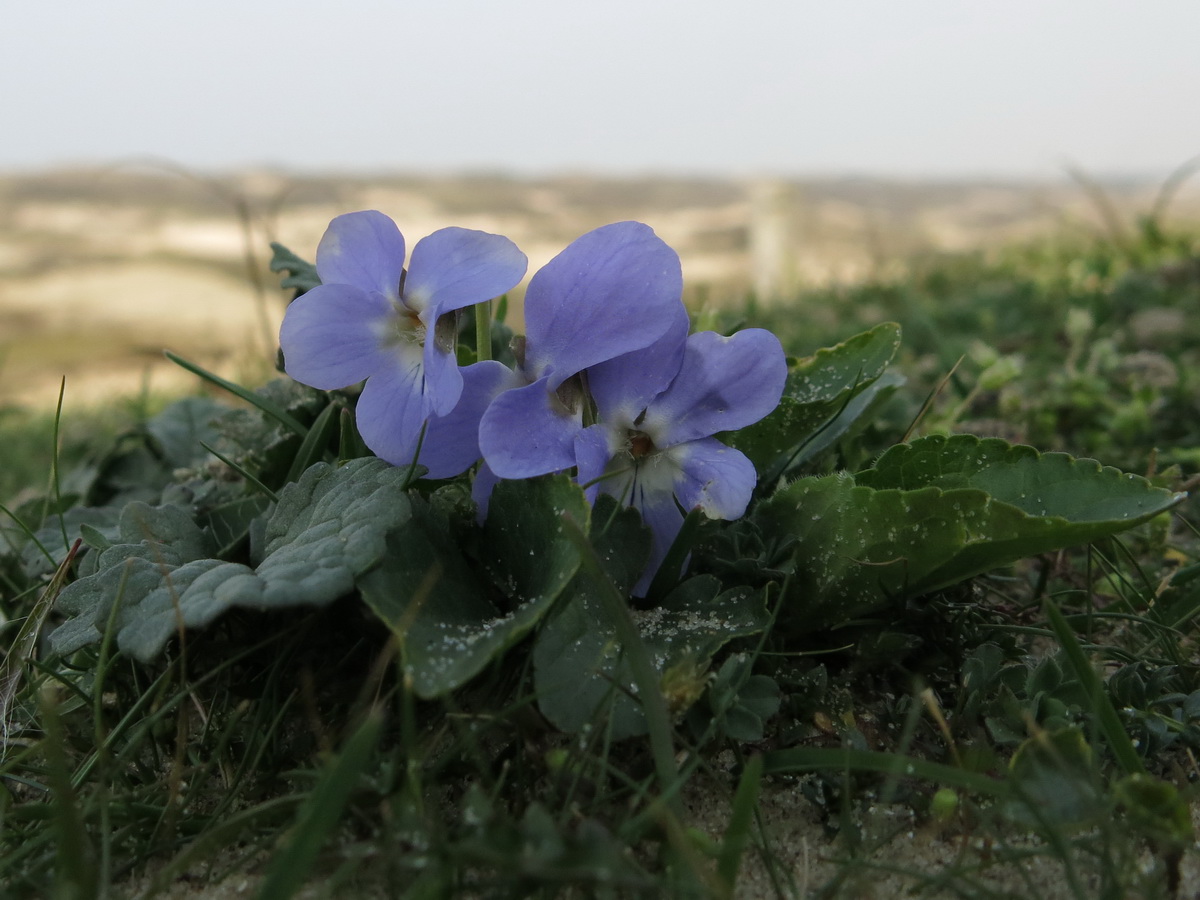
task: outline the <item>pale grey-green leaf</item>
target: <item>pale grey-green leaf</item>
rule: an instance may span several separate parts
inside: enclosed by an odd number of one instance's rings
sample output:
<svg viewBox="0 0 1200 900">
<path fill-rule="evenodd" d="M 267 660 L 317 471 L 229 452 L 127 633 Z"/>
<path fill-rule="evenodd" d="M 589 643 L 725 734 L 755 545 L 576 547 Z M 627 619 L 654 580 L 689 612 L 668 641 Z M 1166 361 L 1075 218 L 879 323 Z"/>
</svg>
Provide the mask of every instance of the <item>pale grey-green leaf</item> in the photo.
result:
<svg viewBox="0 0 1200 900">
<path fill-rule="evenodd" d="M 256 569 L 218 559 L 184 559 L 199 529 L 178 508 L 158 509 L 132 505 L 122 517 L 122 534 L 173 535 L 176 541 L 157 546 L 148 541 L 114 546 L 101 556 L 113 564 L 63 590 L 58 607 L 88 621 L 92 629 L 72 623 L 54 646 L 65 653 L 99 638 L 117 598 L 121 597 L 115 620 L 119 649 L 145 661 L 157 655 L 179 628 L 203 627 L 230 608 L 270 609 L 326 605 L 353 590 L 357 579 L 383 560 L 388 532 L 407 521 L 412 507 L 405 491 L 408 472 L 373 458 L 354 460 L 339 468 L 319 463 L 280 493 L 280 501 L 267 524 L 267 556 Z"/>
</svg>

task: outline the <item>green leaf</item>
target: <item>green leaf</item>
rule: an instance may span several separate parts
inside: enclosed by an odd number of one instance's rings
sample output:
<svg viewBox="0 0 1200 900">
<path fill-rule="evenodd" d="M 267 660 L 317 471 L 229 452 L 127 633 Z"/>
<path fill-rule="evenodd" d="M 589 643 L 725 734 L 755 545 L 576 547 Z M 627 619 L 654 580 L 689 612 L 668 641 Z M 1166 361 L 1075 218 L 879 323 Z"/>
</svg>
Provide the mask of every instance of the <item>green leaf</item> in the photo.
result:
<svg viewBox="0 0 1200 900">
<path fill-rule="evenodd" d="M 98 532 L 109 543 L 120 541 L 119 531 L 120 509 L 107 507 L 74 507 L 65 511 L 62 515 L 51 516 L 42 527 L 37 530 L 21 549 L 20 557 L 23 570 L 31 577 L 37 577 L 53 571 L 65 559 L 70 547 L 63 542 L 64 530 L 70 543 L 77 537 L 85 537 L 82 529 L 86 525 Z M 83 560 L 93 559 L 94 555 L 90 550 Z M 92 541 L 85 538 L 85 543 L 92 547 Z M 44 550 L 49 552 L 49 559 Z"/>
<path fill-rule="evenodd" d="M 426 506 L 417 505 L 411 520 L 390 535 L 383 565 L 361 578 L 360 587 L 364 601 L 402 640 L 405 668 L 413 680 L 413 689 L 419 697 L 433 697 L 458 687 L 479 672 L 504 643 L 512 626 L 490 598 L 487 589 L 444 528 L 437 524 Z"/>
<path fill-rule="evenodd" d="M 208 397 L 187 397 L 173 403 L 146 423 L 145 428 L 157 444 L 166 463 L 175 468 L 182 468 L 201 464 L 209 457 L 202 444 L 212 444 L 218 439 L 218 433 L 213 426 L 214 421 L 229 409 Z"/>
<path fill-rule="evenodd" d="M 714 723 L 725 736 L 743 742 L 755 742 L 763 740 L 763 724 L 778 712 L 782 701 L 780 689 L 774 680 L 768 676 L 751 674 L 755 658 L 746 653 L 734 653 L 727 658 L 709 685 L 706 707 L 696 707 L 691 714 L 692 724 L 697 733 L 705 733 Z"/>
<path fill-rule="evenodd" d="M 296 469 L 295 460 L 305 452 L 302 448 L 305 442 L 319 440 L 312 430 L 331 401 L 328 394 L 300 384 L 289 378 L 279 378 L 266 383 L 255 390 L 254 395 L 291 416 L 301 427 L 300 433 L 282 424 L 275 415 L 264 413 L 260 405 L 232 407 L 214 423 L 220 435 L 219 442 L 212 445 L 237 465 L 251 473 L 268 488 L 277 490 L 287 483 L 296 480 L 306 466 Z M 322 456 L 310 457 L 313 464 Z M 375 454 L 363 453 L 359 456 L 369 456 Z"/>
<path fill-rule="evenodd" d="M 170 505 L 153 507 L 141 502 L 133 502 L 126 505 L 119 518 L 117 540 L 99 556 L 98 569 L 116 566 L 126 559 L 138 557 L 162 566 L 175 566 L 211 555 L 214 549 L 211 538 L 202 531 L 182 508 Z"/>
<path fill-rule="evenodd" d="M 281 280 L 281 289 L 294 288 L 298 295 L 320 284 L 320 280 L 315 265 L 301 258 L 277 241 L 270 244 L 273 254 L 269 264 L 272 272 L 285 272 L 289 273 Z"/>
<path fill-rule="evenodd" d="M 753 711 L 743 706 L 735 706 L 726 712 L 723 723 L 725 736 L 733 740 L 745 743 L 752 743 L 762 741 L 764 734 L 764 719 Z"/>
<path fill-rule="evenodd" d="M 752 675 L 738 692 L 737 699 L 739 706 L 753 713 L 765 721 L 777 713 L 781 705 L 782 700 L 779 687 L 773 679 L 764 675 Z"/>
<path fill-rule="evenodd" d="M 1174 785 L 1146 774 L 1138 772 L 1125 777 L 1114 786 L 1113 794 L 1124 810 L 1129 822 L 1143 835 L 1158 844 L 1160 848 L 1178 851 L 1192 844 L 1193 832 L 1189 804 Z"/>
<path fill-rule="evenodd" d="M 869 405 L 868 400 L 852 406 L 851 402 L 881 376 L 897 352 L 900 342 L 900 327 L 894 323 L 883 323 L 836 346 L 820 350 L 813 356 L 796 362 L 791 368 L 779 407 L 762 421 L 725 437 L 727 442 L 747 455 L 761 473 L 767 473 L 770 480 L 795 463 L 801 454 L 808 459 L 817 452 L 813 445 L 822 450 L 843 434 Z"/>
<path fill-rule="evenodd" d="M 647 724 L 636 700 L 632 672 L 619 644 L 615 625 L 608 618 L 590 580 L 577 581 L 569 601 L 558 608 L 538 634 L 534 647 L 534 681 L 541 711 L 557 728 L 576 733 L 602 716 L 610 719 L 614 739 L 644 734 Z M 703 672 L 713 655 L 729 640 L 759 632 L 769 623 L 764 593 L 740 587 L 720 593 L 720 582 L 710 576 L 698 576 L 683 583 L 658 607 L 632 613 L 661 678 L 673 670 L 690 669 L 699 688 L 704 684 Z M 670 694 L 691 703 L 701 692 L 672 690 Z"/>
<path fill-rule="evenodd" d="M 202 516 L 200 522 L 213 536 L 219 549 L 215 555 L 220 558 L 225 558 L 247 538 L 252 524 L 271 507 L 270 501 L 261 494 L 255 493 L 218 504 L 205 512 Z"/>
<path fill-rule="evenodd" d="M 1016 791 L 1016 797 L 1003 806 L 1006 815 L 1025 826 L 1048 825 L 1057 829 L 1075 829 L 1095 823 L 1108 809 L 1092 751 L 1078 728 L 1065 728 L 1054 731 L 1042 731 L 1025 741 L 1018 749 L 1010 762 L 1010 776 Z"/>
<path fill-rule="evenodd" d="M 796 571 L 788 586 L 787 602 L 792 609 L 805 611 L 790 624 L 808 630 L 836 625 L 887 606 L 890 599 L 927 593 L 1019 559 L 1108 537 L 1149 519 L 1176 504 L 1183 496 L 1153 487 L 1147 480 L 1062 454 L 1040 454 L 1030 448 L 966 436 L 924 438 L 888 451 L 874 467 L 853 477 L 847 474 L 798 480 L 758 506 L 753 515 L 756 526 L 779 542 L 791 542 Z"/>
<path fill-rule="evenodd" d="M 885 371 L 876 379 L 868 384 L 847 401 L 833 417 L 828 420 L 788 458 L 780 474 L 798 468 L 833 446 L 859 423 L 870 420 L 872 414 L 884 405 L 897 389 L 906 383 L 906 377 L 896 372 Z M 769 482 L 774 472 L 766 472 L 765 477 Z"/>
<path fill-rule="evenodd" d="M 482 579 L 446 527 L 428 508 L 416 507 L 411 520 L 392 534 L 384 565 L 361 580 L 363 599 L 403 641 L 405 666 L 417 695 L 426 698 L 440 696 L 464 684 L 540 622 L 579 568 L 579 553 L 564 532 L 564 515 L 587 527 L 590 511 L 581 489 L 564 475 L 499 483 L 491 497 L 487 522 L 481 540 L 483 563 L 489 577 Z"/>
<path fill-rule="evenodd" d="M 287 473 L 286 480 L 290 482 L 295 480 L 312 465 L 320 461 L 338 426 L 339 411 L 343 408 L 331 401 L 318 416 L 308 431 Z"/>
<path fill-rule="evenodd" d="M 543 713 L 561 728 L 566 721 L 571 731 L 578 731 L 587 715 L 613 691 L 612 681 L 596 677 L 601 669 L 589 670 L 588 665 L 611 655 L 606 652 L 616 644 L 616 627 L 604 613 L 604 602 L 597 592 L 602 589 L 588 573 L 579 573 L 566 591 L 568 600 L 552 614 L 539 632 L 534 645 L 535 683 Z M 635 509 L 619 508 L 611 497 L 601 494 L 594 513 L 598 533 L 590 538 L 601 566 L 619 593 L 627 595 L 649 556 L 648 532 Z M 613 716 L 629 718 L 628 728 L 640 734 L 640 712 L 625 703 Z M 588 710 L 581 715 L 570 707 L 577 702 L 589 703 Z M 576 664 L 580 666 L 563 682 L 558 680 Z"/>
<path fill-rule="evenodd" d="M 926 486 L 947 490 L 947 496 L 961 490 L 980 490 L 990 498 L 984 522 L 966 522 L 967 545 L 952 564 L 930 574 L 928 589 L 945 586 L 1021 558 L 1106 538 L 1139 524 L 1180 503 L 1187 496 L 1154 487 L 1148 480 L 1089 459 L 1077 459 L 1063 453 L 1041 453 L 1028 446 L 1012 445 L 1000 439 L 958 435 L 949 437 L 933 436 L 889 449 L 871 469 L 858 474 L 857 483 L 878 489 L 920 490 Z"/>
<path fill-rule="evenodd" d="M 119 601 L 123 604 L 128 600 L 138 603 L 164 584 L 164 575 L 178 572 L 179 566 L 160 566 L 140 556 L 131 558 L 68 585 L 59 595 L 56 609 L 70 617 L 51 633 L 49 640 L 54 653 L 66 655 L 90 644 L 99 642 L 102 636 L 102 629 L 113 604 Z"/>
<path fill-rule="evenodd" d="M 266 559 L 259 567 L 260 572 L 274 558 L 280 560 L 280 553 L 301 557 L 310 548 L 315 552 L 308 557 L 312 567 L 326 566 L 330 561 L 343 562 L 350 571 L 363 573 L 382 559 L 385 532 L 407 521 L 411 511 L 406 489 L 410 474 L 407 467 L 396 467 L 376 458 L 362 458 L 337 467 L 320 462 L 306 471 L 298 482 L 283 488 L 277 508 L 266 525 Z"/>
<path fill-rule="evenodd" d="M 140 512 L 139 527 L 175 530 L 173 542 L 117 545 L 101 554 L 102 570 L 67 587 L 60 596 L 59 608 L 76 616 L 51 636 L 55 650 L 64 654 L 98 638 L 114 602 L 121 602 L 116 614 L 118 648 L 146 662 L 157 655 L 180 627 L 203 627 L 231 608 L 271 609 L 325 605 L 354 590 L 355 580 L 377 565 L 385 554 L 387 533 L 407 522 L 411 505 L 405 490 L 409 472 L 373 458 L 353 461 L 338 469 L 322 463 L 307 470 L 299 481 L 284 488 L 266 527 L 264 560 L 255 568 L 210 558 L 192 558 L 192 533 L 200 530 L 176 508 Z M 122 516 L 122 533 L 126 532 L 126 515 Z"/>
<path fill-rule="evenodd" d="M 565 475 L 518 481 L 501 481 L 491 495 L 488 515 L 481 540 L 483 563 L 493 581 L 513 603 L 520 604 L 558 595 L 571 579 L 579 565 L 579 554 L 572 541 L 565 535 L 563 518 L 569 516 L 586 535 L 590 529 L 591 511 L 581 488 Z"/>
<path fill-rule="evenodd" d="M 877 488 L 896 488 L 907 490 L 931 486 L 947 489 L 976 488 L 1035 517 L 1057 516 L 1076 522 L 1138 519 L 1161 512 L 1167 492 L 1153 488 L 1146 479 L 1101 464 L 1092 459 L 1076 459 L 1064 453 L 1041 453 L 1029 446 L 1009 444 L 999 438 L 981 438 L 970 435 L 933 436 L 889 448 L 870 469 L 857 474 L 857 483 Z"/>
<path fill-rule="evenodd" d="M 108 537 L 99 529 L 87 523 L 81 523 L 79 527 L 80 536 L 85 544 L 90 548 L 101 552 L 110 548 L 112 544 Z"/>
</svg>

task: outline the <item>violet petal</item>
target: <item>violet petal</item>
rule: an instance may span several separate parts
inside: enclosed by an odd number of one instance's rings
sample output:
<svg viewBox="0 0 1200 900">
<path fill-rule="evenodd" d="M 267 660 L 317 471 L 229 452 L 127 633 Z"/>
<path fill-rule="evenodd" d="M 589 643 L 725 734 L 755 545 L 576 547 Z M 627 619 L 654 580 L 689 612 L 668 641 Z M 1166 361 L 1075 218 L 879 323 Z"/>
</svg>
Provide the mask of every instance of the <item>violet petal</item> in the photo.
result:
<svg viewBox="0 0 1200 900">
<path fill-rule="evenodd" d="M 396 466 L 408 465 L 416 460 L 422 427 L 426 418 L 425 407 L 421 392 L 422 368 L 419 355 L 410 351 L 406 358 L 374 374 L 365 385 L 357 403 L 356 420 L 360 434 L 367 446 L 379 457 Z"/>
<path fill-rule="evenodd" d="M 575 461 L 577 466 L 577 482 L 583 487 L 589 503 L 594 503 L 604 484 L 601 479 L 613 455 L 612 444 L 613 432 L 603 424 L 597 424 L 588 427 L 577 433 L 574 440 Z"/>
<path fill-rule="evenodd" d="M 534 377 L 553 372 L 552 388 L 579 371 L 609 359 L 650 345 L 668 331 L 677 316 L 682 294 L 682 276 L 678 255 L 645 225 L 634 222 L 621 222 L 595 229 L 574 241 L 533 276 L 525 297 L 527 344 L 525 368 Z"/>
<path fill-rule="evenodd" d="M 518 377 L 504 365 L 495 361 L 483 361 L 462 369 L 463 388 L 461 400 L 446 416 L 429 418 L 419 461 L 428 468 L 427 478 L 452 478 L 465 471 L 480 458 L 479 441 L 479 424 L 485 410 L 498 394 L 518 384 Z"/>
<path fill-rule="evenodd" d="M 297 381 L 322 390 L 340 389 L 359 382 L 388 365 L 391 355 L 382 349 L 380 335 L 385 332 L 394 313 L 391 303 L 380 293 L 345 284 L 323 284 L 313 288 L 296 299 L 288 306 L 280 331 L 280 341 L 287 373 Z"/>
<path fill-rule="evenodd" d="M 395 223 L 381 212 L 370 210 L 339 215 L 332 220 L 318 246 L 316 257 L 317 272 L 323 284 L 349 284 L 368 291 L 378 291 L 391 300 L 398 300 L 400 278 L 405 258 L 405 242 Z"/>
<path fill-rule="evenodd" d="M 423 350 L 425 384 L 423 389 L 426 403 L 426 411 L 432 415 L 446 415 L 458 404 L 463 392 L 463 378 L 458 365 L 454 347 L 446 348 L 440 346 L 435 336 L 436 326 L 434 322 L 430 322 L 427 327 Z"/>
<path fill-rule="evenodd" d="M 486 519 L 488 512 L 491 492 L 501 480 L 484 461 L 480 465 L 475 474 L 472 484 L 471 495 L 477 506 L 477 512 L 476 519 L 478 524 L 482 525 Z"/>
<path fill-rule="evenodd" d="M 752 463 L 743 453 L 712 438 L 705 438 L 672 447 L 667 452 L 674 460 L 678 468 L 674 490 L 675 495 L 685 510 L 699 508 L 710 518 L 733 520 L 742 516 L 752 496 L 757 480 L 757 474 Z"/>
<path fill-rule="evenodd" d="M 701 332 L 689 336 L 682 365 L 670 388 L 655 399 L 647 411 L 643 429 L 655 436 L 660 446 L 669 446 L 744 427 L 761 419 L 777 406 L 787 377 L 786 359 L 779 341 L 771 332 L 761 329 L 748 329 L 727 337 L 711 332 Z"/>
<path fill-rule="evenodd" d="M 553 391 L 548 389 L 548 378 L 544 377 L 531 384 L 501 393 L 485 412 L 480 427 L 480 446 L 484 459 L 499 477 L 512 479 L 531 477 L 572 467 L 575 463 L 573 443 L 575 435 L 582 429 L 582 414 L 566 410 Z"/>
<path fill-rule="evenodd" d="M 672 544 L 682 528 L 684 517 L 671 494 L 660 491 L 635 491 L 635 507 L 639 509 L 645 524 L 650 528 L 652 536 L 649 560 L 641 576 L 631 592 L 635 596 L 645 596 L 655 575 L 661 566 Z"/>
<path fill-rule="evenodd" d="M 416 243 L 413 250 L 404 287 L 404 302 L 411 308 L 418 311 L 435 310 L 438 315 L 491 299 L 505 293 L 520 282 L 527 268 L 527 258 L 511 240 L 500 235 L 457 227 L 439 229 Z"/>
<path fill-rule="evenodd" d="M 668 332 L 649 346 L 597 364 L 587 370 L 587 384 L 597 407 L 600 419 L 617 427 L 632 427 L 635 420 L 657 395 L 667 389 L 678 372 L 683 361 L 690 322 L 684 307 L 680 304 Z"/>
</svg>

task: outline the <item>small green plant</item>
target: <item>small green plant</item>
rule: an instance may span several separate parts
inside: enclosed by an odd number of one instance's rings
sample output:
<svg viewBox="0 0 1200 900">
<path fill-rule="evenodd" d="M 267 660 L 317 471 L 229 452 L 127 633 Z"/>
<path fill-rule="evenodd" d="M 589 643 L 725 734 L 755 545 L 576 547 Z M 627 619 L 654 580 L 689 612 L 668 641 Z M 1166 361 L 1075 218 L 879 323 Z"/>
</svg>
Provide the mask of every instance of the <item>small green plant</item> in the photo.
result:
<svg viewBox="0 0 1200 900">
<path fill-rule="evenodd" d="M 5 634 L 0 880 L 16 896 L 163 892 L 180 876 L 220 880 L 254 860 L 259 897 L 289 896 L 313 881 L 329 892 L 376 889 L 430 896 L 570 893 L 728 898 L 749 869 L 762 870 L 778 896 L 794 895 L 759 810 L 791 778 L 845 853 L 821 895 L 850 891 L 897 832 L 873 831 L 872 804 L 904 803 L 923 826 L 960 835 L 964 852 L 942 874 L 906 872 L 910 884 L 985 897 L 990 867 L 1021 863 L 1013 836 L 1035 835 L 1035 850 L 1076 896 L 1166 896 L 1192 840 L 1180 768 L 1200 738 L 1200 680 L 1193 665 L 1197 534 L 1172 524 L 1191 513 L 1181 486 L 1194 462 L 1189 425 L 1156 420 L 1187 397 L 1126 344 L 1131 284 L 1182 245 L 1170 242 L 1091 278 L 1057 273 L 1054 260 L 949 270 L 875 288 L 913 322 L 880 324 L 820 349 L 755 328 L 689 335 L 672 252 L 643 225 L 598 230 L 533 279 L 526 337 L 513 339 L 491 297 L 519 280 L 516 248 L 457 228 L 416 245 L 410 262 L 381 217 L 343 217 L 313 266 L 279 246 L 272 265 L 298 295 L 282 339 L 286 376 L 252 390 L 178 360 L 232 402 L 186 397 L 66 457 L 5 509 L 0 564 Z M 1066 424 L 1044 452 L 1000 437 L 950 433 L 989 411 L 1026 432 L 1044 419 Z M 1149 432 L 1172 441 L 1144 478 L 1065 451 L 1096 446 L 1132 460 Z M 687 800 L 700 783 L 720 785 L 728 816 L 711 835 L 690 822 Z M 946 370 L 921 362 L 963 347 L 978 372 L 944 379 L 952 403 L 922 396 Z M 1037 337 L 1020 351 L 984 324 Z M 1195 347 L 1184 337 L 1171 350 L 1182 374 Z M 641 319 L 632 289 L 661 311 Z M 471 252 L 481 268 L 454 280 Z"/>
</svg>

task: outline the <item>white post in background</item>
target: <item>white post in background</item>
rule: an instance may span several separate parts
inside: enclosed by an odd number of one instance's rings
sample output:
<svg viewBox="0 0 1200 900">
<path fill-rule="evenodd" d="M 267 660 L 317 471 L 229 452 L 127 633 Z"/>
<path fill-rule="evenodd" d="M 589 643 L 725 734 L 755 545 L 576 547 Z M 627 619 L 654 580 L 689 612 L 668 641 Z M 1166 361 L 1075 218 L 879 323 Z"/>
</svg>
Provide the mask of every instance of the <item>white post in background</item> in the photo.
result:
<svg viewBox="0 0 1200 900">
<path fill-rule="evenodd" d="M 762 178 L 750 184 L 750 228 L 749 237 L 752 277 L 755 295 L 760 302 L 768 303 L 793 294 L 798 286 L 796 259 L 798 191 L 795 185 L 778 178 Z"/>
</svg>

